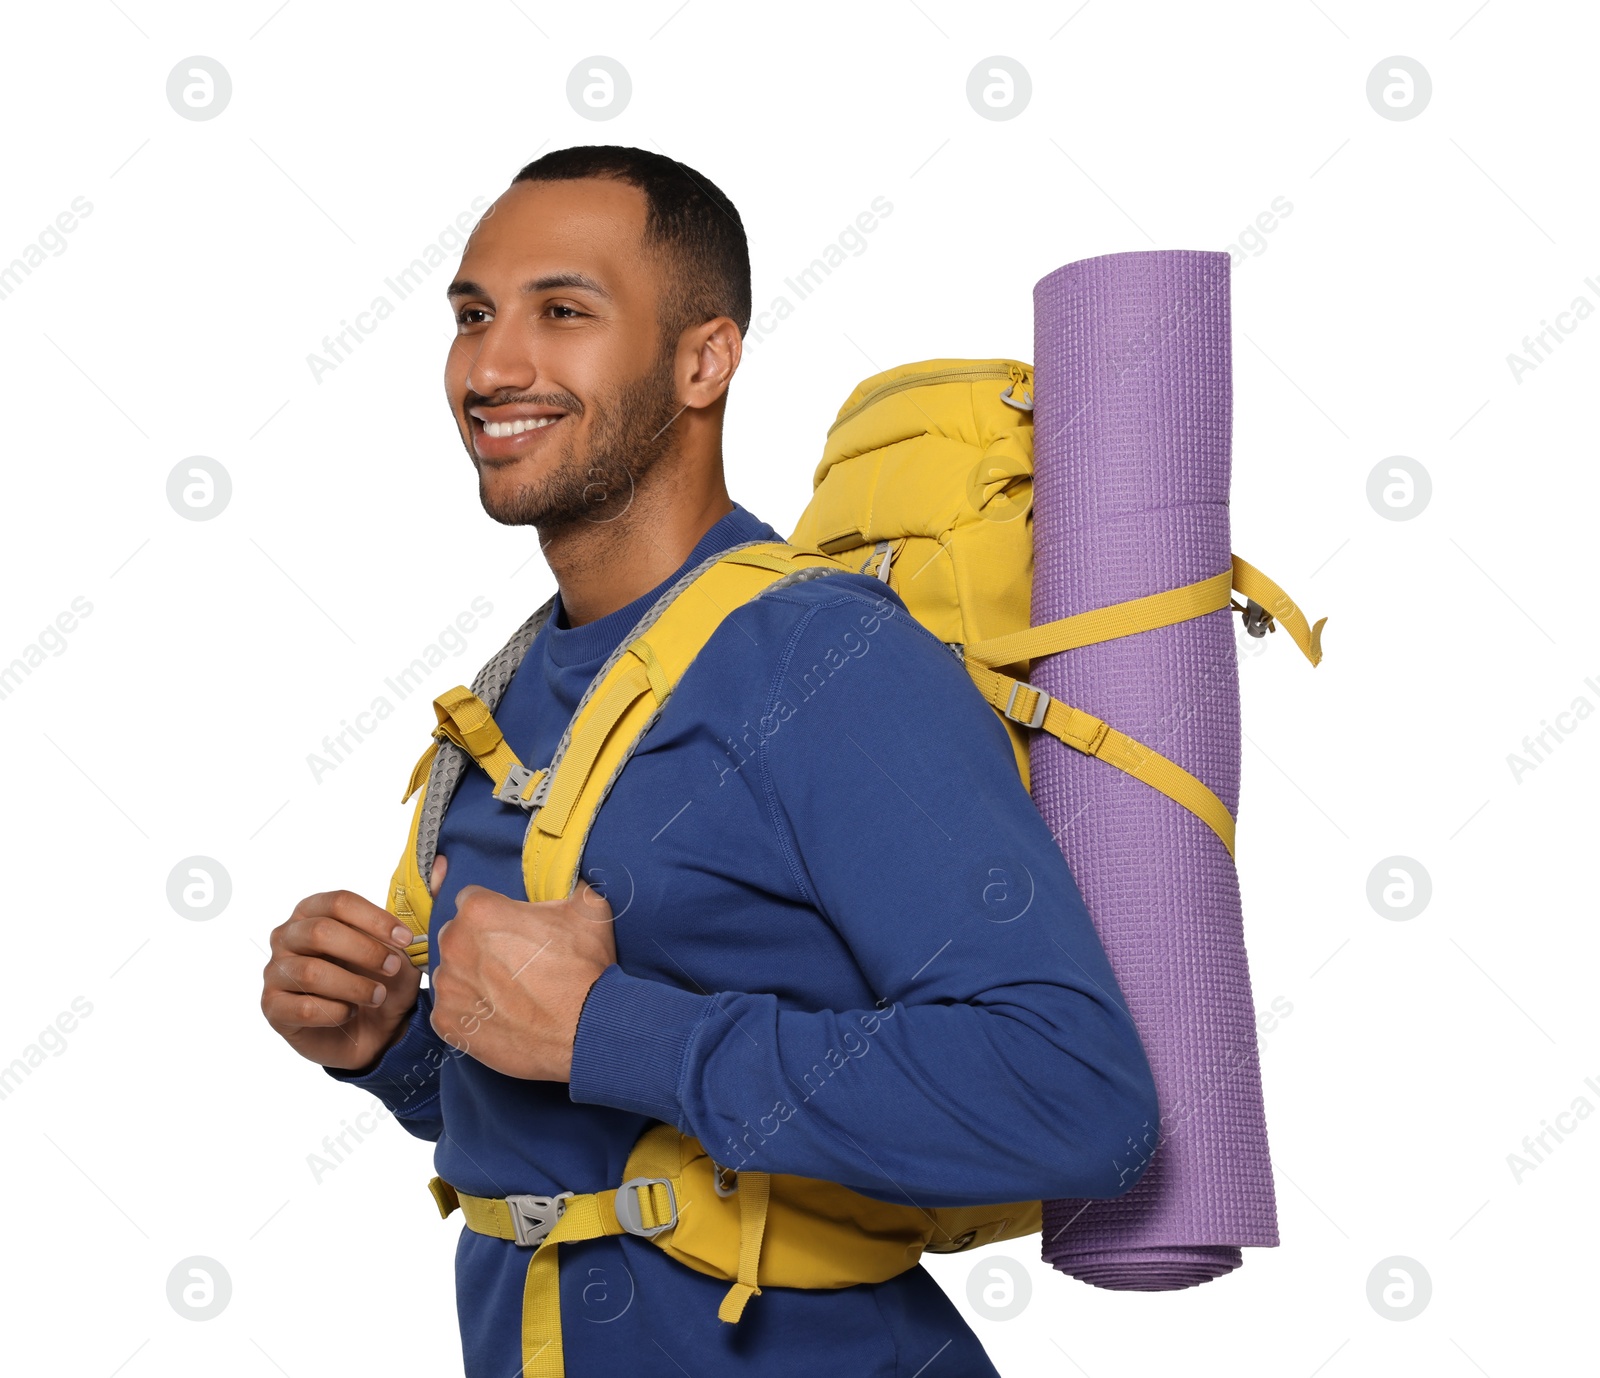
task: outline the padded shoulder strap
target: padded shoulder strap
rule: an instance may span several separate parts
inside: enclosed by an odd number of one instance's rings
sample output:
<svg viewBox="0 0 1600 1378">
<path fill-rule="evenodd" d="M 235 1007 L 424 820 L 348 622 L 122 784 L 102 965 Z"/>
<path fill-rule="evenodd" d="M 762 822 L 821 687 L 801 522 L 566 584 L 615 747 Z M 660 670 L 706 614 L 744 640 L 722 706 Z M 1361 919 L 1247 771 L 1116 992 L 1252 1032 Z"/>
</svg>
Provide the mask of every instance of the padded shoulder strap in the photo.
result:
<svg viewBox="0 0 1600 1378">
<path fill-rule="evenodd" d="M 851 572 L 848 567 L 821 553 L 780 542 L 755 542 L 733 547 L 708 558 L 669 588 L 617 647 L 587 689 L 554 754 L 547 800 L 533 817 L 524 847 L 523 864 L 526 891 L 531 902 L 567 898 L 576 888 L 580 859 L 594 816 L 642 736 L 655 721 L 685 671 L 729 613 L 774 585 L 825 574 Z"/>
</svg>

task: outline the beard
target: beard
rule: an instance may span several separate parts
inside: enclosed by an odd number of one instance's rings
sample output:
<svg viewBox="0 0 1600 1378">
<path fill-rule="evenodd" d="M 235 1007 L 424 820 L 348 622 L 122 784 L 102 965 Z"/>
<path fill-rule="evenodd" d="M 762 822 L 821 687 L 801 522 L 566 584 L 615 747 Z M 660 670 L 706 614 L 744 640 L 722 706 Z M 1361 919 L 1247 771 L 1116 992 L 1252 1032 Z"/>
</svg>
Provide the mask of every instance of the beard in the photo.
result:
<svg viewBox="0 0 1600 1378">
<path fill-rule="evenodd" d="M 674 448 L 671 423 L 682 410 L 675 391 L 672 353 L 664 350 L 650 371 L 621 385 L 613 394 L 595 403 L 587 445 L 575 434 L 566 441 L 549 473 L 536 482 L 522 485 L 507 497 L 492 497 L 480 477 L 480 500 L 487 514 L 503 525 L 538 527 L 542 540 L 579 522 L 598 524 L 613 522 L 626 513 L 644 475 Z"/>
</svg>

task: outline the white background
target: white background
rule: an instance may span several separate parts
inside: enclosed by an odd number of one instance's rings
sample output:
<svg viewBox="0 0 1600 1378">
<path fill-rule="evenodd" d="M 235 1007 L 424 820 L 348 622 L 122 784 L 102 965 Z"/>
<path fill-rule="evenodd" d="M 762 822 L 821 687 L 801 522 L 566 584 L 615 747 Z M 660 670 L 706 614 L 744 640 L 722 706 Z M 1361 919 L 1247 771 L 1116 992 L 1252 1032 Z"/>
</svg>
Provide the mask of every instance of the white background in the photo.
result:
<svg viewBox="0 0 1600 1378">
<path fill-rule="evenodd" d="M 408 822 L 399 790 L 433 722 L 427 698 L 469 677 L 553 587 L 531 532 L 490 522 L 442 397 L 449 263 L 320 382 L 306 359 L 478 195 L 492 199 L 537 152 L 588 141 L 658 148 L 716 180 L 744 215 L 760 308 L 880 195 L 894 208 L 848 262 L 747 356 L 733 389 L 725 451 L 732 495 L 786 533 L 805 502 L 826 426 L 860 377 L 919 357 L 1032 357 L 1031 285 L 1063 262 L 1122 249 L 1228 247 L 1279 196 L 1293 207 L 1234 267 L 1235 399 L 1234 546 L 1327 622 L 1325 662 L 1313 673 L 1283 636 L 1246 646 L 1240 863 L 1257 1007 L 1288 1003 L 1262 1050 L 1283 1243 L 1208 1286 L 1170 1295 L 1099 1292 L 1039 1264 L 1036 1239 L 996 1246 L 1031 1269 L 1032 1301 L 1014 1320 L 986 1321 L 967 1305 L 974 1256 L 929 1261 L 1007 1375 L 1569 1373 L 1590 1356 L 1597 1126 L 1590 1116 L 1518 1181 L 1506 1158 L 1579 1098 L 1598 1106 L 1591 789 L 1600 723 L 1589 717 L 1519 781 L 1507 756 L 1579 696 L 1600 707 L 1593 587 L 1594 373 L 1600 323 L 1590 316 L 1519 382 L 1506 358 L 1579 296 L 1600 307 L 1592 90 L 1600 24 L 1578 4 L 1004 4 L 887 0 L 762 9 L 706 0 L 584 7 L 490 0 L 453 5 L 80 3 L 10 8 L 0 66 L 7 152 L 0 262 L 9 261 L 81 195 L 94 209 L 0 304 L 6 470 L 0 664 L 18 655 L 79 596 L 93 612 L 4 700 L 9 997 L 0 1011 L 0 1063 L 19 1055 L 77 997 L 93 1010 L 0 1105 L 6 1185 L 6 1345 L 26 1372 L 81 1375 L 459 1372 L 448 1227 L 424 1193 L 430 1151 L 388 1119 L 319 1184 L 306 1158 L 369 1102 L 290 1054 L 258 1012 L 265 935 L 305 893 L 341 886 L 380 896 Z M 469 644 L 319 784 L 305 759 L 480 595 L 494 607 Z M 184 521 L 166 501 L 167 474 L 190 455 L 212 456 L 232 475 L 232 502 L 214 521 Z M 165 898 L 169 871 L 190 855 L 214 857 L 232 878 L 232 902 L 210 922 L 180 918 Z M 633 98 L 609 123 L 581 119 L 565 98 L 568 72 L 596 53 L 628 68 Z M 1016 119 L 983 120 L 965 99 L 968 72 L 997 53 L 1027 66 L 1034 94 Z M 186 121 L 166 101 L 168 72 L 192 54 L 222 63 L 234 90 L 220 117 Z M 1394 54 L 1423 64 L 1434 93 L 1417 119 L 1382 119 L 1366 99 L 1368 72 Z M 1367 475 L 1394 454 L 1425 466 L 1434 494 L 1415 520 L 1388 521 L 1367 501 Z M 168 1305 L 168 1272 L 194 1254 L 225 1265 L 233 1300 L 200 1324 Z M 1368 1274 L 1395 1254 L 1423 1265 L 1433 1298 L 1416 1318 L 1397 1322 L 1368 1301 Z M 1399 854 L 1432 877 L 1427 909 L 1395 922 L 1367 902 L 1372 868 Z"/>
</svg>

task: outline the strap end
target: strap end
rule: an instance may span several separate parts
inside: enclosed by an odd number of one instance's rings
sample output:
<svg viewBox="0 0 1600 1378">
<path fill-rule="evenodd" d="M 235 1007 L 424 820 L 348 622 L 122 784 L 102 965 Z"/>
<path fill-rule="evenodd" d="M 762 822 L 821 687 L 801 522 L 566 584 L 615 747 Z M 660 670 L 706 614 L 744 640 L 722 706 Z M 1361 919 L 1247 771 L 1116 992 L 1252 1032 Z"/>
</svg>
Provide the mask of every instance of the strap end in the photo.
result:
<svg viewBox="0 0 1600 1378">
<path fill-rule="evenodd" d="M 447 1219 L 459 1206 L 459 1198 L 454 1188 L 437 1175 L 428 1181 L 428 1189 L 433 1196 L 442 1218 Z"/>
<path fill-rule="evenodd" d="M 741 1318 L 745 1306 L 750 1298 L 760 1294 L 761 1289 L 757 1286 L 740 1282 L 732 1286 L 719 1306 L 718 1319 L 731 1324 L 736 1324 Z"/>
</svg>

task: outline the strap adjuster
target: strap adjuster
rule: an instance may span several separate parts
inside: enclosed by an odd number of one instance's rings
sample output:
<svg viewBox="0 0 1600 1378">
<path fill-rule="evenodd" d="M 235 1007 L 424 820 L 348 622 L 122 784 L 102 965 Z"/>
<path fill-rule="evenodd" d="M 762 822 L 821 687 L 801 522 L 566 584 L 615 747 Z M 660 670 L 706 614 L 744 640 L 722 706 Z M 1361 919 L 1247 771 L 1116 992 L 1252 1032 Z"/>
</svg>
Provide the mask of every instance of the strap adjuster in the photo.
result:
<svg viewBox="0 0 1600 1378">
<path fill-rule="evenodd" d="M 504 1198 L 515 1234 L 515 1243 L 524 1246 L 535 1246 L 551 1231 L 564 1213 L 566 1200 L 574 1195 L 570 1190 L 554 1196 L 523 1194 L 508 1195 Z"/>
<path fill-rule="evenodd" d="M 671 1181 L 666 1178 L 635 1177 L 624 1181 L 617 1189 L 613 1207 L 618 1222 L 628 1233 L 645 1238 L 651 1238 L 674 1226 L 678 1220 L 678 1211 Z M 635 1188 L 642 1193 L 657 1183 L 667 1188 L 670 1216 L 664 1223 L 648 1227 L 643 1224 L 642 1208 L 638 1196 L 634 1194 Z"/>
<path fill-rule="evenodd" d="M 547 798 L 552 772 L 546 771 L 530 798 L 523 798 L 523 791 L 528 781 L 537 771 L 520 763 L 510 766 L 506 779 L 495 790 L 493 796 L 498 801 L 517 805 L 529 810 L 541 807 Z"/>
<path fill-rule="evenodd" d="M 1043 724 L 1048 706 L 1052 699 L 1051 694 L 1036 686 L 1028 685 L 1021 681 L 1014 681 L 1005 707 L 1002 711 L 1006 717 L 1032 728 L 1039 728 Z M 1031 716 L 1027 718 L 1020 717 L 1013 710 L 1017 693 L 1024 688 L 1032 688 L 1037 696 L 1035 707 Z"/>
</svg>

